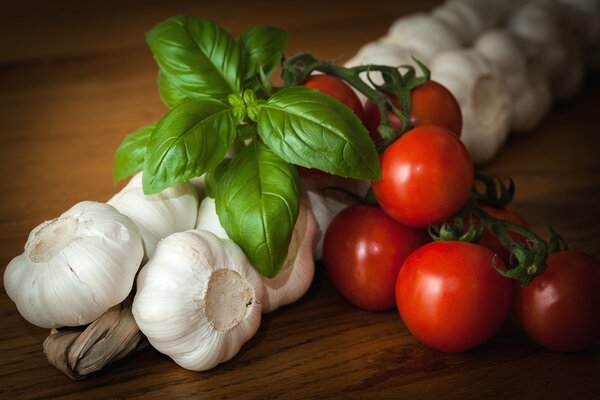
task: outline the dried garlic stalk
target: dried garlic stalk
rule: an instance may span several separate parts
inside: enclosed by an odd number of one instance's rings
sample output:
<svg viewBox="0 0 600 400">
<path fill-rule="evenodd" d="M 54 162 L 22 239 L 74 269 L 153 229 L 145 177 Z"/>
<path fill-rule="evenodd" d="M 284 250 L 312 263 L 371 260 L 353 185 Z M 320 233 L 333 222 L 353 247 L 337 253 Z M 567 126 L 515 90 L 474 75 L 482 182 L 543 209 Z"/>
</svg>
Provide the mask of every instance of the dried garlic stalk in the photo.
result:
<svg viewBox="0 0 600 400">
<path fill-rule="evenodd" d="M 138 327 L 131 313 L 132 294 L 125 301 L 111 308 L 99 318 L 83 329 L 66 328 L 52 329 L 50 334 L 43 343 L 43 348 L 49 362 L 59 370 L 74 380 L 82 379 L 91 373 L 99 371 L 107 365 L 124 357 L 130 353 L 144 348 L 148 344 Z"/>
</svg>

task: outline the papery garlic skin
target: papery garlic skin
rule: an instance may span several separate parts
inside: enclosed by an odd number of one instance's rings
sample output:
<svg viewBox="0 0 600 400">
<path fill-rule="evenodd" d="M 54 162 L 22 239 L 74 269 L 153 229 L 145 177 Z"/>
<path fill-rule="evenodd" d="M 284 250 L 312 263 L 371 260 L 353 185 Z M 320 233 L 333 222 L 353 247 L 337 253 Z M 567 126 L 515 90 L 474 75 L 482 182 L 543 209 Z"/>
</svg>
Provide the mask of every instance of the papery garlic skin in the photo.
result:
<svg viewBox="0 0 600 400">
<path fill-rule="evenodd" d="M 32 324 L 45 328 L 86 325 L 96 319 L 113 306 L 123 301 L 131 291 L 135 276 L 143 257 L 142 239 L 137 227 L 130 219 L 111 206 L 103 203 L 85 201 L 77 204 L 54 220 L 44 222 L 31 232 L 26 244 L 24 253 L 14 258 L 7 266 L 4 276 L 5 291 L 15 303 L 22 316 Z"/>
<path fill-rule="evenodd" d="M 177 184 L 158 193 L 150 195 L 144 194 L 142 184 L 142 173 L 137 173 L 121 191 L 111 198 L 108 202 L 124 214 L 131 218 L 137 225 L 142 235 L 147 258 L 152 257 L 159 241 L 172 233 L 185 231 L 194 228 L 196 221 L 199 201 L 197 191 L 191 183 L 185 182 Z"/>
<path fill-rule="evenodd" d="M 313 244 L 316 237 L 318 226 L 314 215 L 308 204 L 307 198 L 301 204 L 298 217 L 292 234 L 287 257 L 280 272 L 273 278 L 262 277 L 264 285 L 264 294 L 262 303 L 262 313 L 269 313 L 284 305 L 290 304 L 301 298 L 308 290 L 313 280 L 315 269 L 313 254 Z"/>
<path fill-rule="evenodd" d="M 191 230 L 170 235 L 160 242 L 154 255 L 140 272 L 137 281 L 137 291 L 132 308 L 132 313 L 140 329 L 157 350 L 167 355 L 184 368 L 197 371 L 207 370 L 235 356 L 243 344 L 255 334 L 260 325 L 263 291 L 262 280 L 242 251 L 233 241 L 221 239 L 209 232 L 200 230 Z"/>
<path fill-rule="evenodd" d="M 511 119 L 511 112 L 510 97 L 502 85 L 499 73 L 494 66 L 473 49 L 460 49 L 444 52 L 436 57 L 430 67 L 431 71 L 431 78 L 443 85 L 453 94 L 460 106 L 463 118 L 463 127 L 460 138 L 467 148 L 472 159 L 475 164 L 482 164 L 491 160 L 502 146 L 508 136 Z"/>
</svg>

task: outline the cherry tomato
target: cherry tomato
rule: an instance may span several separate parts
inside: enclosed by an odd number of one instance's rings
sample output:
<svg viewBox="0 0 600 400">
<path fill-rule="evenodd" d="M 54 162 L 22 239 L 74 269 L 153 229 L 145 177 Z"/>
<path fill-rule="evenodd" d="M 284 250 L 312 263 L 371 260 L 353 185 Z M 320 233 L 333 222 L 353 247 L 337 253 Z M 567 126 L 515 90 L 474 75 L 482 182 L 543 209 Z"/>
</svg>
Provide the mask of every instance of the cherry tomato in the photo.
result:
<svg viewBox="0 0 600 400">
<path fill-rule="evenodd" d="M 444 222 L 462 207 L 470 195 L 473 183 L 474 172 L 472 162 L 466 149 L 459 138 L 446 129 L 431 125 L 423 125 L 415 128 L 407 132 L 386 149 L 380 159 L 382 179 L 371 183 L 378 202 L 387 213 L 399 222 L 410 226 L 425 227 L 431 224 Z"/>
<path fill-rule="evenodd" d="M 524 218 L 517 212 L 505 207 L 503 208 L 496 208 L 491 206 L 480 204 L 479 207 L 496 219 L 504 220 L 526 228 L 528 228 L 528 225 Z M 510 259 L 510 252 L 505 248 L 497 237 L 490 231 L 487 230 L 484 233 L 482 238 L 479 242 L 479 244 L 486 246 L 498 254 L 498 256 L 502 258 L 505 263 L 508 263 Z M 507 232 L 515 242 L 525 242 L 526 238 L 519 233 L 507 230 Z"/>
<path fill-rule="evenodd" d="M 406 326 L 419 341 L 435 349 L 446 352 L 461 352 L 477 346 L 489 340 L 500 328 L 506 319 L 510 310 L 512 293 L 512 283 L 494 270 L 493 262 L 494 254 L 491 250 L 481 245 L 463 242 L 432 242 L 418 249 L 407 258 L 400 270 L 396 284 L 396 299 L 399 312 Z"/>
<path fill-rule="evenodd" d="M 550 254 L 547 260 L 547 267 L 543 274 L 537 277 L 525 288 L 518 287 L 515 293 L 515 306 L 517 317 L 524 331 L 537 343 L 551 350 L 562 352 L 578 351 L 594 343 L 600 337 L 600 262 L 583 252 L 566 250 Z"/>
<path fill-rule="evenodd" d="M 410 120 L 413 127 L 424 125 L 437 125 L 448 129 L 458 136 L 460 136 L 462 129 L 462 115 L 460 107 L 457 101 L 450 91 L 440 84 L 430 80 L 425 83 L 415 88 L 411 91 L 411 101 Z M 380 137 L 377 129 L 380 123 L 380 117 L 379 110 L 375 103 L 368 99 L 365 105 L 365 125 L 369 131 L 372 138 L 376 139 Z M 402 129 L 402 121 L 398 118 L 396 114 L 390 111 L 387 115 L 396 131 Z M 399 100 L 394 96 L 392 96 L 392 101 L 398 108 L 402 108 Z"/>
<path fill-rule="evenodd" d="M 364 109 L 360 100 L 354 91 L 344 82 L 336 77 L 329 75 L 311 75 L 301 86 L 316 89 L 322 93 L 323 93 L 334 97 L 346 105 L 358 116 L 361 121 L 365 121 L 365 116 Z"/>
<path fill-rule="evenodd" d="M 361 205 L 354 205 L 345 209 L 334 218 L 327 231 L 324 240 L 324 262 L 329 276 L 334 286 L 345 299 L 359 308 L 371 311 L 379 311 L 395 307 L 395 282 L 397 273 L 406 257 L 414 250 L 429 240 L 426 230 L 407 227 L 398 223 L 377 207 Z"/>
</svg>

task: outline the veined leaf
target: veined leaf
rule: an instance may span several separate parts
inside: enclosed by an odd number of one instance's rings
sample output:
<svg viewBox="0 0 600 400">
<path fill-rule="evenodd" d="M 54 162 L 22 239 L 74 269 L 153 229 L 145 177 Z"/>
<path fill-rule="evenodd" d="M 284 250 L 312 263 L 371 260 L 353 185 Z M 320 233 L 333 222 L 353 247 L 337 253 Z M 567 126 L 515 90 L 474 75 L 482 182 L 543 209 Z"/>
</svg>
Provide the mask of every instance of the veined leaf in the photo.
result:
<svg viewBox="0 0 600 400">
<path fill-rule="evenodd" d="M 189 100 L 179 105 L 164 116 L 158 123 L 148 142 L 144 165 L 143 182 L 144 192 L 148 194 L 158 192 L 177 183 L 199 176 L 217 166 L 223 159 L 226 153 L 233 143 L 236 133 L 235 123 L 229 106 L 216 100 L 207 99 Z"/>
</svg>

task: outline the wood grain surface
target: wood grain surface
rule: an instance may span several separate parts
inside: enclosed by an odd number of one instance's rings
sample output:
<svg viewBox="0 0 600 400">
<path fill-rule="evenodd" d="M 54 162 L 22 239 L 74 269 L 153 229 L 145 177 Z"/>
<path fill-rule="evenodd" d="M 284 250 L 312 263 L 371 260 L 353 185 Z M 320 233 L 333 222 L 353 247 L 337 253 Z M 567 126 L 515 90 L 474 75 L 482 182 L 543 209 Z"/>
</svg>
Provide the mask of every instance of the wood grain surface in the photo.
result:
<svg viewBox="0 0 600 400">
<path fill-rule="evenodd" d="M 367 42 L 382 36 L 392 21 L 400 15 L 431 8 L 437 1 L 270 1 L 112 1 L 71 1 L 47 2 L 15 1 L 3 5 L 0 22 L 0 263 L 3 269 L 22 250 L 29 231 L 41 222 L 55 217 L 80 200 L 105 201 L 121 187 L 112 184 L 112 163 L 115 150 L 126 133 L 158 119 L 165 111 L 156 89 L 156 66 L 144 41 L 144 33 L 168 16 L 185 13 L 214 19 L 234 35 L 258 24 L 270 24 L 290 31 L 288 54 L 305 49 L 324 59 L 345 61 Z M 274 398 L 555 398 L 600 398 L 600 369 L 599 346 L 572 355 L 547 352 L 525 337 L 512 318 L 495 338 L 479 348 L 460 355 L 444 354 L 424 347 L 411 336 L 395 312 L 367 313 L 352 307 L 339 296 L 319 268 L 313 287 L 301 301 L 265 316 L 258 333 L 232 361 L 200 374 L 185 370 L 150 348 L 85 381 L 73 382 L 49 365 L 42 351 L 42 342 L 49 332 L 24 322 L 2 287 L 0 291 L 0 398 Z M 514 177 L 518 189 L 513 207 L 524 214 L 533 229 L 544 235 L 549 224 L 569 239 L 571 246 L 600 258 L 600 127 L 598 120 L 600 101 L 600 74 L 589 74 L 584 89 L 575 100 L 555 107 L 542 125 L 528 136 L 511 138 L 485 172 Z"/>
</svg>

